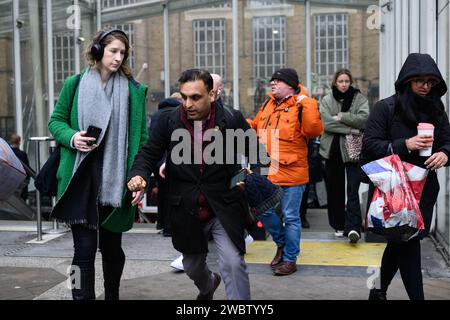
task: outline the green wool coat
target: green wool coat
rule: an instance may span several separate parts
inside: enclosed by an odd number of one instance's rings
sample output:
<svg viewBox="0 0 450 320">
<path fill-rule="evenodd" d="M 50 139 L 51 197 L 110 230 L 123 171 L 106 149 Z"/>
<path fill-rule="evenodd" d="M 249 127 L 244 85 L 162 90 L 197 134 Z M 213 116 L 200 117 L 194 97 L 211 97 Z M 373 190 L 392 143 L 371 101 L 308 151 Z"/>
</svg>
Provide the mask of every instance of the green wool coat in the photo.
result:
<svg viewBox="0 0 450 320">
<path fill-rule="evenodd" d="M 70 147 L 70 142 L 73 135 L 80 131 L 78 121 L 78 85 L 74 96 L 73 93 L 76 82 L 76 74 L 66 80 L 61 91 L 53 112 L 48 123 L 49 130 L 55 139 L 61 145 L 61 159 L 57 173 L 58 185 L 58 189 L 57 200 L 61 199 L 64 195 L 68 187 L 71 180 L 77 151 Z M 127 177 L 133 164 L 135 156 L 148 139 L 146 109 L 146 96 L 148 87 L 133 80 L 129 80 L 129 107 L 128 151 L 127 168 Z M 132 228 L 135 216 L 136 208 L 131 205 L 132 195 L 125 185 L 122 201 L 122 206 L 119 208 L 115 208 L 102 224 L 102 227 L 114 232 L 125 232 Z M 70 115 L 69 114 L 70 98 L 74 97 L 73 103 Z"/>
<path fill-rule="evenodd" d="M 333 139 L 336 134 L 340 134 L 340 147 L 342 158 L 344 163 L 349 162 L 349 158 L 345 146 L 345 135 L 350 133 L 351 129 L 355 129 L 364 130 L 369 114 L 369 107 L 367 99 L 360 93 L 357 93 L 354 97 L 351 108 L 348 112 L 342 112 L 342 117 L 340 121 L 333 120 L 333 116 L 337 115 L 341 111 L 342 103 L 338 101 L 334 98 L 332 92 L 323 98 L 320 107 L 321 118 L 324 128 L 324 132 L 321 138 L 319 154 L 325 159 L 329 159 L 329 155 Z"/>
</svg>

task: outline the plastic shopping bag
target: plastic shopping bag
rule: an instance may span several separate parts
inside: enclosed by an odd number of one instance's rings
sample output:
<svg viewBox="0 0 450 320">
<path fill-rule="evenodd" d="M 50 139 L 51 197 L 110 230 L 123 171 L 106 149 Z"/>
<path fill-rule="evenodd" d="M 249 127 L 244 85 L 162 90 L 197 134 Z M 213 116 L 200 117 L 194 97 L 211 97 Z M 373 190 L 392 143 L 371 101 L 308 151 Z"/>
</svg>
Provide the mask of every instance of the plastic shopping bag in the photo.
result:
<svg viewBox="0 0 450 320">
<path fill-rule="evenodd" d="M 388 240 L 398 242 L 407 241 L 418 235 L 419 231 L 424 229 L 424 222 L 419 207 L 419 203 L 428 172 L 426 169 L 402 161 L 396 154 L 377 160 L 371 162 L 361 167 L 375 186 L 374 194 L 367 213 L 366 224 L 366 228 L 375 233 L 383 236 Z"/>
</svg>

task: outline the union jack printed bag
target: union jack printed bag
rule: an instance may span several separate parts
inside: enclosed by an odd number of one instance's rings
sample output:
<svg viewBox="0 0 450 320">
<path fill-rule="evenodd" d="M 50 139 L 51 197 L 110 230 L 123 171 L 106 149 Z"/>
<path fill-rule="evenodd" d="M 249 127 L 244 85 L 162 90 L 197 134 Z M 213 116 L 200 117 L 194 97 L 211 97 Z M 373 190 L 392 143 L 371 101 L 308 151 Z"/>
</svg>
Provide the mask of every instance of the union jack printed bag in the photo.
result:
<svg viewBox="0 0 450 320">
<path fill-rule="evenodd" d="M 407 241 L 413 238 L 419 234 L 420 230 L 424 230 L 424 222 L 419 207 L 419 203 L 428 172 L 428 170 L 419 167 L 406 162 L 402 162 L 398 156 L 394 154 L 378 160 L 373 161 L 361 167 L 375 186 L 375 190 L 366 218 L 366 228 L 375 233 L 383 236 L 388 240 L 399 242 Z"/>
</svg>

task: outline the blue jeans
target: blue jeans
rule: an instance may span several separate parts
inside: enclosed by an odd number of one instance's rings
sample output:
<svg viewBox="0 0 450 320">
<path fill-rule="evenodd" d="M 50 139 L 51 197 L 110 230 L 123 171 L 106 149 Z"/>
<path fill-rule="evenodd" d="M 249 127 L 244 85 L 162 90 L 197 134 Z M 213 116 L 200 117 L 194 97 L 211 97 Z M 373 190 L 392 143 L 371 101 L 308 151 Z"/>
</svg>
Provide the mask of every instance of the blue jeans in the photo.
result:
<svg viewBox="0 0 450 320">
<path fill-rule="evenodd" d="M 262 222 L 265 229 L 269 232 L 277 246 L 281 248 L 284 248 L 283 261 L 295 262 L 300 252 L 301 224 L 299 213 L 300 204 L 301 202 L 303 193 L 305 189 L 305 185 L 297 185 L 299 186 L 282 187 L 283 191 L 281 202 L 281 208 L 283 221 L 280 220 L 273 208 L 258 216 L 258 219 Z"/>
</svg>

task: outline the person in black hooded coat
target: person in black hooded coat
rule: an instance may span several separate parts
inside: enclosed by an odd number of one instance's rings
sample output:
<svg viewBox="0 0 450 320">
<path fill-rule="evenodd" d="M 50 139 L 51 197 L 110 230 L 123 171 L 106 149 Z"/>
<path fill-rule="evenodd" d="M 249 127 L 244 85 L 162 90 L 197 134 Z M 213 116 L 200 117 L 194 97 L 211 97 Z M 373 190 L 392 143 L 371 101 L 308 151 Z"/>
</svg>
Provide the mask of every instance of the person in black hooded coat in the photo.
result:
<svg viewBox="0 0 450 320">
<path fill-rule="evenodd" d="M 371 290 L 369 299 L 386 299 L 386 291 L 399 268 L 409 298 L 413 300 L 423 300 L 424 296 L 421 266 L 420 240 L 426 236 L 430 229 L 433 211 L 439 191 L 439 185 L 436 170 L 449 165 L 450 143 L 450 129 L 449 120 L 440 98 L 447 92 L 447 86 L 433 58 L 427 54 L 412 53 L 407 58 L 403 65 L 395 84 L 396 94 L 380 101 L 375 105 L 369 117 L 363 139 L 362 158 L 365 163 L 385 157 L 392 152 L 399 156 L 401 160 L 430 170 L 428 174 L 419 205 L 424 221 L 425 229 L 420 232 L 418 237 L 413 238 L 406 242 L 398 243 L 388 240 L 381 264 L 380 282 L 381 288 L 375 288 Z M 418 135 L 417 125 L 422 122 L 434 124 L 434 137 L 423 135 Z M 423 157 L 419 155 L 419 150 L 429 148 L 432 144 L 432 153 L 431 157 Z M 374 188 L 371 183 L 369 191 L 369 203 L 372 197 Z"/>
<path fill-rule="evenodd" d="M 157 163 L 157 168 L 155 172 L 153 172 L 155 178 L 157 182 L 158 191 L 157 196 L 157 203 L 158 211 L 157 226 L 162 230 L 163 236 L 171 236 L 171 231 L 170 222 L 167 211 L 168 200 L 168 196 L 167 185 L 165 179 L 159 173 L 161 166 L 165 163 L 166 155 Z M 157 121 L 163 113 L 169 112 L 177 107 L 181 104 L 181 100 L 176 98 L 172 96 L 161 101 L 158 105 L 158 110 L 152 114 L 150 122 L 149 131 L 150 136 L 155 129 Z"/>
</svg>

